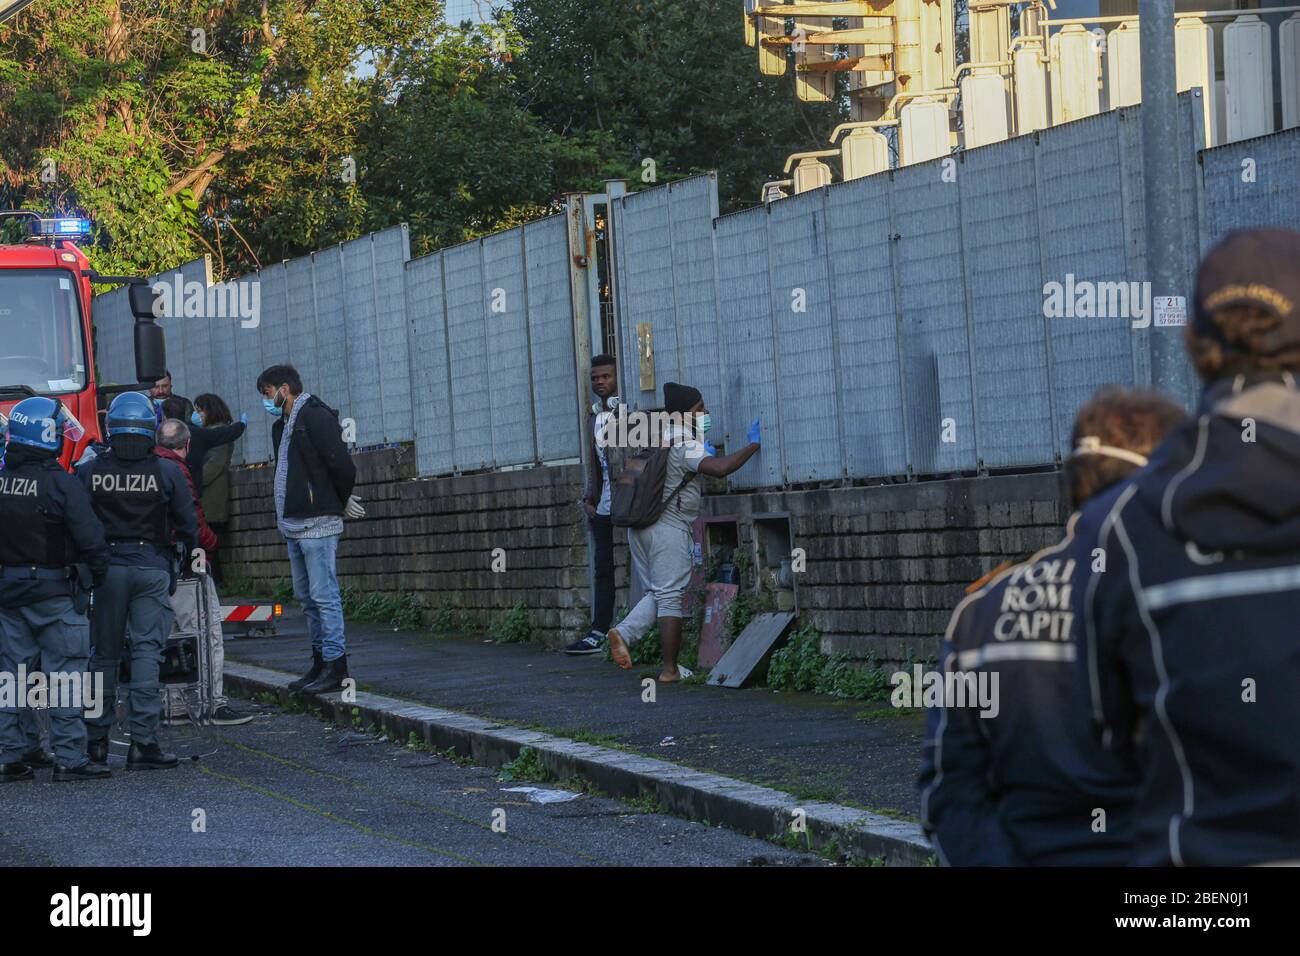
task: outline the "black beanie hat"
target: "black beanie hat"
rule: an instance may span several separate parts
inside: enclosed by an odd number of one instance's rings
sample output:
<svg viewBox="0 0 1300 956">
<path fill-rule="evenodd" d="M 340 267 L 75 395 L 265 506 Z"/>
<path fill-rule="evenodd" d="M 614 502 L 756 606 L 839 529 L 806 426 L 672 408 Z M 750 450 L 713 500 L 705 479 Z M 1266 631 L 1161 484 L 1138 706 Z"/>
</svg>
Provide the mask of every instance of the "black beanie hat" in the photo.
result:
<svg viewBox="0 0 1300 956">
<path fill-rule="evenodd" d="M 693 387 L 672 382 L 668 382 L 663 386 L 665 411 L 672 413 L 682 413 L 686 412 L 702 400 L 702 393 Z"/>
</svg>

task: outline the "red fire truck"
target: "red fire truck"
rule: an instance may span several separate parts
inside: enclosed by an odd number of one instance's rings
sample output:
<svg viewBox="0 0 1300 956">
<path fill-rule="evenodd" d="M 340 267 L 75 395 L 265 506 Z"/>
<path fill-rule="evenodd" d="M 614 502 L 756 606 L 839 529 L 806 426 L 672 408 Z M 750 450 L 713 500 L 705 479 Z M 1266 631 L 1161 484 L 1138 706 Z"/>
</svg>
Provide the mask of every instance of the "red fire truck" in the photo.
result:
<svg viewBox="0 0 1300 956">
<path fill-rule="evenodd" d="M 79 218 L 52 218 L 27 210 L 0 210 L 0 224 L 12 218 L 27 220 L 28 236 L 21 244 L 0 245 L 0 418 L 20 400 L 37 394 L 57 398 L 81 427 L 72 429 L 63 457 L 65 468 L 78 459 L 89 442 L 101 440 L 99 414 L 113 393 L 130 390 L 146 390 L 166 373 L 163 331 L 155 322 L 155 295 L 147 279 L 98 275 L 74 241 L 90 235 L 90 221 Z M 96 386 L 93 340 L 92 285 L 130 284 L 129 296 L 134 320 L 134 341 L 137 382 L 105 388 Z"/>
</svg>

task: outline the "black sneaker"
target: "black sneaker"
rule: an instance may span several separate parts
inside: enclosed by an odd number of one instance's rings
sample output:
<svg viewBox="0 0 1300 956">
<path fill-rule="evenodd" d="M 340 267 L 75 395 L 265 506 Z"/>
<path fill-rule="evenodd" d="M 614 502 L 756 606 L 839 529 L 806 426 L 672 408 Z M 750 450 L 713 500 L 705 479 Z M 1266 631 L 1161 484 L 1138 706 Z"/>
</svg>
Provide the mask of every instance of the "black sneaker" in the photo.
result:
<svg viewBox="0 0 1300 956">
<path fill-rule="evenodd" d="M 565 654 L 573 656 L 583 656 L 601 653 L 606 638 L 597 632 L 592 631 L 582 638 L 567 646 L 564 650 Z"/>
<path fill-rule="evenodd" d="M 211 718 L 211 723 L 215 725 L 226 726 L 242 725 L 252 721 L 255 716 L 240 714 L 228 705 L 223 705 L 214 711 Z"/>
</svg>

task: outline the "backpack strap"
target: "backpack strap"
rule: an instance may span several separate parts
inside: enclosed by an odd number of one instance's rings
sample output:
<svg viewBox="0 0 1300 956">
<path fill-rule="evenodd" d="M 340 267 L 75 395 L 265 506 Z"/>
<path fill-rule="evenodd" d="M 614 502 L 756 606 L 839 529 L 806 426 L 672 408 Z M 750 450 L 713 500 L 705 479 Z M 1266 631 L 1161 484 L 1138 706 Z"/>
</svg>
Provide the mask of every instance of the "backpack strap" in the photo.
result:
<svg viewBox="0 0 1300 956">
<path fill-rule="evenodd" d="M 660 511 L 661 516 L 666 511 L 673 501 L 678 495 L 696 475 L 698 472 L 691 472 L 683 479 L 669 497 L 664 501 Z"/>
</svg>

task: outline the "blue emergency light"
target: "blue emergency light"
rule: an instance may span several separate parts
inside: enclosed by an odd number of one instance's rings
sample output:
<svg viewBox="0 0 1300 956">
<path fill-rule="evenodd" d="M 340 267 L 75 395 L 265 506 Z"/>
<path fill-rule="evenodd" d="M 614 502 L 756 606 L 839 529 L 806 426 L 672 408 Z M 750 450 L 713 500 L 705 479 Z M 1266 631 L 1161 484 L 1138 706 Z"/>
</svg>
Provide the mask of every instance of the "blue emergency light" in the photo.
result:
<svg viewBox="0 0 1300 956">
<path fill-rule="evenodd" d="M 47 238 L 81 238 L 89 235 L 92 228 L 91 220 L 81 218 L 55 218 L 49 219 L 41 218 L 33 221 L 29 227 L 32 236 Z"/>
</svg>

